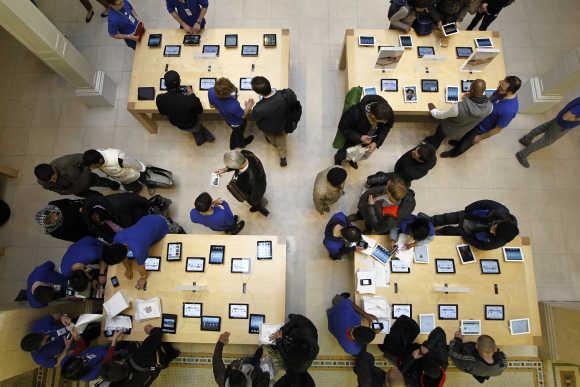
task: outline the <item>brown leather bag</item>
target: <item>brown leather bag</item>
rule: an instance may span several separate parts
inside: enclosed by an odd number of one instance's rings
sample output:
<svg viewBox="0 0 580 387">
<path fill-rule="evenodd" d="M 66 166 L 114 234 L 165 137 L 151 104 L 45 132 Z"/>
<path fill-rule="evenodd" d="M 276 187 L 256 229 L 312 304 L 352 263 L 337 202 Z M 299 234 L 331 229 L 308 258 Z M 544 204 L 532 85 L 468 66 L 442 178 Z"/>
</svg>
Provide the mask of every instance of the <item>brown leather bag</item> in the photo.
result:
<svg viewBox="0 0 580 387">
<path fill-rule="evenodd" d="M 247 200 L 246 193 L 240 190 L 240 189 L 237 185 L 237 177 L 233 177 L 230 181 L 227 186 L 228 191 L 235 197 L 238 201 L 243 202 Z"/>
</svg>

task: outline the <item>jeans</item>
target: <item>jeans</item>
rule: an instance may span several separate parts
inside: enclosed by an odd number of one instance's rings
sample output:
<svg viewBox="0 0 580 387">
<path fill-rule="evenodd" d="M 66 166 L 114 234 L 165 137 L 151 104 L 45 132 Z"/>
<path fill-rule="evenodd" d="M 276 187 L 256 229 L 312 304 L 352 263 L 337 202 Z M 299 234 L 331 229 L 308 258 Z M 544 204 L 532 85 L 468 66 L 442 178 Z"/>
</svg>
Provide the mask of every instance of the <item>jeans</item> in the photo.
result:
<svg viewBox="0 0 580 387">
<path fill-rule="evenodd" d="M 216 139 L 211 132 L 204 126 L 198 118 L 196 123 L 193 128 L 186 130 L 191 132 L 197 145 L 200 146 L 206 142 L 212 142 Z"/>
<path fill-rule="evenodd" d="M 462 225 L 464 217 L 464 211 L 456 211 L 433 216 L 432 220 L 434 227 L 446 226 L 436 230 L 436 235 L 444 235 L 463 236 L 463 230 Z"/>
<path fill-rule="evenodd" d="M 479 22 L 479 21 L 483 19 L 479 28 L 480 31 L 486 31 L 490 24 L 496 19 L 498 15 L 497 14 L 495 15 L 483 13 L 477 13 L 467 28 L 467 30 L 472 30 L 476 27 Z"/>
<path fill-rule="evenodd" d="M 523 141 L 529 143 L 524 149 L 518 152 L 525 157 L 538 150 L 550 145 L 570 131 L 560 127 L 555 119 L 544 123 L 532 130 L 522 138 Z M 541 135 L 543 136 L 534 142 L 532 142 L 534 138 Z"/>
<path fill-rule="evenodd" d="M 277 149 L 279 157 L 282 158 L 287 158 L 287 146 L 286 142 L 287 138 L 287 132 L 283 132 L 279 134 L 265 134 L 266 141 L 272 145 Z"/>
</svg>

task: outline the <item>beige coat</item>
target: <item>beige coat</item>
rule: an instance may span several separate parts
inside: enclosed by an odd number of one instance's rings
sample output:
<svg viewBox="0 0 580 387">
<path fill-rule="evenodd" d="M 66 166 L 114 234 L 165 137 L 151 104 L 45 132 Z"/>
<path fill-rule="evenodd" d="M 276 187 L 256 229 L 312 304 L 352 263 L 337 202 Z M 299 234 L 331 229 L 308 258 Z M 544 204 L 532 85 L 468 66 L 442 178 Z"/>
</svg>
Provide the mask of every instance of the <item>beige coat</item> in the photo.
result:
<svg viewBox="0 0 580 387">
<path fill-rule="evenodd" d="M 344 194 L 343 187 L 344 189 L 344 183 L 338 188 L 332 186 L 327 179 L 327 174 L 330 169 L 337 167 L 338 166 L 332 166 L 319 172 L 316 177 L 314 184 L 313 197 L 314 204 L 318 212 L 322 214 L 330 211 L 330 205 L 338 201 L 340 197 Z"/>
</svg>

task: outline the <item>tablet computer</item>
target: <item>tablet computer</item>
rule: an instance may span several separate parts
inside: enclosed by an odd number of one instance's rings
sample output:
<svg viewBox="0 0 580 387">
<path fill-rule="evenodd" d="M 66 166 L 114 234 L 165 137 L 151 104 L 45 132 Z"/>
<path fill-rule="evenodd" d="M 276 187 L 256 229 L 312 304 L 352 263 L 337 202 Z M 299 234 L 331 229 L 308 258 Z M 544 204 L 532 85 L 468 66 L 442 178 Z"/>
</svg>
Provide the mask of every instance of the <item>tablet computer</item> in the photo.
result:
<svg viewBox="0 0 580 387">
<path fill-rule="evenodd" d="M 455 34 L 459 32 L 457 26 L 455 22 L 451 23 L 449 23 L 442 26 L 442 31 L 445 37 L 450 36 Z"/>
<path fill-rule="evenodd" d="M 492 41 L 491 38 L 485 38 L 481 37 L 483 38 L 475 38 L 475 43 L 477 48 L 493 48 L 494 46 Z"/>
<path fill-rule="evenodd" d="M 199 83 L 199 89 L 202 90 L 206 91 L 215 86 L 216 78 L 200 78 Z"/>
<path fill-rule="evenodd" d="M 124 314 L 120 314 L 112 318 L 114 322 L 116 318 L 118 320 L 117 321 L 121 319 L 126 321 L 127 319 L 131 321 L 131 326 L 133 321 L 133 316 Z M 114 335 L 115 331 L 120 329 L 108 328 L 107 330 L 106 325 L 103 329 L 103 333 L 105 337 L 111 337 Z M 127 335 L 131 334 L 132 328 L 125 328 L 121 329 L 123 333 Z"/>
<path fill-rule="evenodd" d="M 419 321 L 420 333 L 423 334 L 428 334 L 435 329 L 436 325 L 435 320 L 435 315 L 433 314 L 419 314 Z"/>
<path fill-rule="evenodd" d="M 151 47 L 159 47 L 161 44 L 162 38 L 162 34 L 150 34 L 148 40 L 148 46 Z"/>
<path fill-rule="evenodd" d="M 202 52 L 202 54 L 214 54 L 215 56 L 219 56 L 220 48 L 220 46 L 218 45 L 203 45 Z"/>
<path fill-rule="evenodd" d="M 523 262 L 524 260 L 524 254 L 522 248 L 518 247 L 503 247 L 503 252 L 504 258 L 506 262 Z"/>
<path fill-rule="evenodd" d="M 504 312 L 504 305 L 486 305 L 484 306 L 485 318 L 487 320 L 503 320 L 505 319 Z"/>
<path fill-rule="evenodd" d="M 377 261 L 383 264 L 387 264 L 390 258 L 390 252 L 385 248 L 379 244 L 377 244 L 374 248 L 370 255 L 373 258 Z"/>
<path fill-rule="evenodd" d="M 160 80 L 159 89 L 164 91 L 165 89 L 166 91 L 166 87 L 164 78 L 160 78 Z"/>
<path fill-rule="evenodd" d="M 202 316 L 201 319 L 201 323 L 200 330 L 205 331 L 215 331 L 219 332 L 221 329 L 221 317 L 219 316 Z"/>
<path fill-rule="evenodd" d="M 438 80 L 434 79 L 422 79 L 421 82 L 421 88 L 422 92 L 437 92 L 439 91 L 438 86 Z"/>
<path fill-rule="evenodd" d="M 435 259 L 435 263 L 436 273 L 441 274 L 452 274 L 456 272 L 455 269 L 454 259 Z"/>
<path fill-rule="evenodd" d="M 201 303 L 185 302 L 183 304 L 183 317 L 186 318 L 201 318 L 203 310 L 203 304 Z"/>
<path fill-rule="evenodd" d="M 276 47 L 277 45 L 277 38 L 276 34 L 264 34 L 263 37 L 263 45 L 266 47 Z"/>
<path fill-rule="evenodd" d="M 497 89 L 486 89 L 485 92 L 486 97 L 489 98 L 490 98 L 495 94 L 496 90 Z"/>
<path fill-rule="evenodd" d="M 250 314 L 249 322 L 249 326 L 248 333 L 253 334 L 259 334 L 260 330 L 262 324 L 265 323 L 265 315 L 261 314 Z"/>
<path fill-rule="evenodd" d="M 390 265 L 391 273 L 410 273 L 410 267 L 404 262 L 398 259 L 393 259 L 389 261 Z"/>
<path fill-rule="evenodd" d="M 414 251 L 414 262 L 417 263 L 424 264 L 428 264 L 429 262 L 429 253 L 428 246 L 426 245 L 418 245 L 420 246 L 415 246 Z"/>
<path fill-rule="evenodd" d="M 397 318 L 403 315 L 405 315 L 408 317 L 412 318 L 412 305 L 410 304 L 392 304 L 392 318 L 396 319 Z"/>
<path fill-rule="evenodd" d="M 224 263 L 225 255 L 225 246 L 223 245 L 212 245 L 210 246 L 209 259 L 209 264 L 222 264 Z"/>
<path fill-rule="evenodd" d="M 471 47 L 456 47 L 456 57 L 460 59 L 465 58 L 467 58 L 472 54 L 473 50 Z"/>
<path fill-rule="evenodd" d="M 359 46 L 374 46 L 375 44 L 375 40 L 374 36 L 359 36 L 358 42 L 359 44 Z"/>
<path fill-rule="evenodd" d="M 459 257 L 462 263 L 462 264 L 466 264 L 475 263 L 476 259 L 471 249 L 471 246 L 467 244 L 463 244 L 456 247 L 458 252 Z"/>
<path fill-rule="evenodd" d="M 232 258 L 231 261 L 231 273 L 250 273 L 250 268 L 251 262 L 249 258 Z"/>
<path fill-rule="evenodd" d="M 459 97 L 459 88 L 456 86 L 447 86 L 446 88 L 445 101 L 448 103 L 458 103 Z"/>
<path fill-rule="evenodd" d="M 513 319 L 509 321 L 510 329 L 510 331 L 512 335 L 528 334 L 530 333 L 530 322 L 529 318 L 525 318 L 521 319 Z"/>
<path fill-rule="evenodd" d="M 257 45 L 242 45 L 241 55 L 244 56 L 258 57 L 259 48 L 259 46 Z"/>
<path fill-rule="evenodd" d="M 499 274 L 501 273 L 500 268 L 499 261 L 496 259 L 480 259 L 480 263 L 481 273 L 484 274 Z"/>
<path fill-rule="evenodd" d="M 434 47 L 430 46 L 418 46 L 417 49 L 417 53 L 419 58 L 421 58 L 426 55 L 435 55 Z"/>
<path fill-rule="evenodd" d="M 233 48 L 238 46 L 238 35 L 236 34 L 226 34 L 224 40 L 224 46 L 227 48 Z"/>
<path fill-rule="evenodd" d="M 397 92 L 398 90 L 398 80 L 396 79 L 381 79 L 381 91 L 386 92 Z"/>
<path fill-rule="evenodd" d="M 410 48 L 413 46 L 412 37 L 409 35 L 399 35 L 399 38 L 400 46 L 406 48 Z"/>
<path fill-rule="evenodd" d="M 417 90 L 416 86 L 404 86 L 403 89 L 404 102 L 407 103 L 417 103 Z"/>
<path fill-rule="evenodd" d="M 144 266 L 146 271 L 159 271 L 160 267 L 161 257 L 153 256 L 155 257 L 147 257 L 145 261 Z"/>
<path fill-rule="evenodd" d="M 458 305 L 456 304 L 439 304 L 438 307 L 438 316 L 439 320 L 457 320 L 458 318 Z"/>
<path fill-rule="evenodd" d="M 375 87 L 363 87 L 363 96 L 370 95 L 376 95 L 377 93 L 377 91 Z"/>
<path fill-rule="evenodd" d="M 477 336 L 481 335 L 481 320 L 461 320 L 461 333 L 464 335 L 477 335 Z"/>
<path fill-rule="evenodd" d="M 271 259 L 273 258 L 272 249 L 272 241 L 258 241 L 257 244 L 257 259 L 260 260 Z"/>
<path fill-rule="evenodd" d="M 181 46 L 179 45 L 166 45 L 164 49 L 164 56 L 167 57 L 178 57 L 180 56 Z"/>
<path fill-rule="evenodd" d="M 177 319 L 177 315 L 173 314 L 162 314 L 162 319 L 161 330 L 165 333 L 175 334 L 176 332 Z"/>
<path fill-rule="evenodd" d="M 186 267 L 185 271 L 188 272 L 204 272 L 205 268 L 205 257 L 188 257 L 186 260 Z"/>
<path fill-rule="evenodd" d="M 167 246 L 167 261 L 177 261 L 181 260 L 182 250 L 182 243 L 180 242 L 169 242 Z"/>
<path fill-rule="evenodd" d="M 252 77 L 242 77 L 244 78 L 240 78 L 239 85 L 239 89 L 242 90 L 248 90 L 248 91 L 252 90 L 251 81 L 252 81 Z"/>
<path fill-rule="evenodd" d="M 199 45 L 200 43 L 201 36 L 197 34 L 188 34 L 184 36 L 183 40 L 183 44 L 186 45 Z"/>
<path fill-rule="evenodd" d="M 473 80 L 461 80 L 461 88 L 463 93 L 469 92 L 472 84 L 475 81 Z"/>
<path fill-rule="evenodd" d="M 232 319 L 248 319 L 249 304 L 234 304 L 230 303 L 229 306 L 229 318 Z"/>
</svg>

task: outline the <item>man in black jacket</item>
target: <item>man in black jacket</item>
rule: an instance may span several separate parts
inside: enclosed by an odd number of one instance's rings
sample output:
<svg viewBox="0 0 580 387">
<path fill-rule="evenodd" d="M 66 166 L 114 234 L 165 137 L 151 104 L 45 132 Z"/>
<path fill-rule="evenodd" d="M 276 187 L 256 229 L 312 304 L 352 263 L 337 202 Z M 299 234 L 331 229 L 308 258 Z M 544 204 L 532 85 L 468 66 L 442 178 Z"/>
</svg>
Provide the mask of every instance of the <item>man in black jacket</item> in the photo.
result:
<svg viewBox="0 0 580 387">
<path fill-rule="evenodd" d="M 172 70 L 165 73 L 164 77 L 167 93 L 157 95 L 156 100 L 157 108 L 162 115 L 167 116 L 169 120 L 172 124 L 180 129 L 191 132 L 198 146 L 208 141 L 212 142 L 216 139 L 201 122 L 199 117 L 203 112 L 203 108 L 199 99 L 193 92 L 190 85 L 185 92 L 181 91 L 180 86 L 180 75 L 175 71 Z"/>
<path fill-rule="evenodd" d="M 255 154 L 247 150 L 232 150 L 224 154 L 224 162 L 226 167 L 215 171 L 216 174 L 221 175 L 226 172 L 235 171 L 231 183 L 235 188 L 227 187 L 239 201 L 246 201 L 251 205 L 250 212 L 254 212 L 258 211 L 265 216 L 269 216 L 269 211 L 265 208 L 267 201 L 264 197 L 267 185 L 266 174 L 261 162 Z M 231 190 L 237 188 L 236 193 Z"/>
<path fill-rule="evenodd" d="M 492 200 L 481 200 L 470 204 L 463 211 L 451 212 L 433 216 L 432 220 L 435 227 L 439 227 L 436 231 L 436 235 L 455 235 L 462 236 L 465 241 L 471 245 L 481 250 L 492 250 L 503 246 L 515 238 L 519 233 L 516 217 L 510 213 L 508 208 L 501 204 Z"/>
<path fill-rule="evenodd" d="M 317 356 L 319 351 L 317 329 L 309 319 L 302 315 L 294 314 L 289 314 L 289 319 L 282 328 L 272 335 L 271 339 L 275 341 L 275 345 L 284 363 L 284 367 L 289 374 L 298 374 L 305 373 L 311 365 L 313 361 Z"/>
<path fill-rule="evenodd" d="M 46 234 L 49 234 L 55 238 L 72 242 L 76 242 L 82 238 L 90 234 L 87 226 L 83 220 L 81 209 L 82 211 L 84 200 L 61 199 L 49 202 L 47 206 L 36 213 L 35 218 L 38 224 L 42 226 Z"/>
<path fill-rule="evenodd" d="M 340 165 L 347 157 L 347 149 L 354 146 L 359 145 L 367 148 L 367 154 L 373 152 L 382 145 L 394 123 L 394 114 L 391 107 L 385 99 L 377 95 L 367 95 L 357 104 L 351 107 L 342 114 L 338 127 L 339 131 L 342 133 L 346 140 L 344 147 L 338 150 L 334 156 L 336 165 Z M 350 164 L 354 169 L 358 168 L 358 162 L 350 160 Z"/>
<path fill-rule="evenodd" d="M 357 376 L 358 387 L 405 387 L 405 383 L 404 378 L 400 371 L 395 367 L 391 367 L 387 372 L 375 366 L 375 359 L 373 355 L 368 353 L 365 348 L 356 358 L 354 370 L 353 370 Z"/>
<path fill-rule="evenodd" d="M 498 16 L 502 9 L 512 4 L 515 0 L 483 0 L 481 4 L 477 10 L 476 14 L 467 28 L 467 30 L 473 30 L 479 23 L 482 20 L 481 24 L 479 28 L 480 31 L 486 31 L 489 26 Z"/>
<path fill-rule="evenodd" d="M 399 176 L 407 182 L 410 187 L 412 180 L 417 180 L 425 176 L 436 165 L 437 159 L 436 152 L 433 146 L 429 144 L 422 143 L 411 150 L 402 155 L 397 161 L 394 168 L 394 173 Z"/>
<path fill-rule="evenodd" d="M 266 140 L 277 149 L 280 159 L 280 166 L 284 167 L 287 166 L 287 134 L 293 129 L 288 125 L 294 125 L 294 130 L 297 122 L 293 122 L 292 112 L 299 104 L 295 93 L 290 89 L 277 90 L 271 88 L 270 82 L 264 76 L 257 76 L 252 79 L 251 83 L 253 91 L 260 95 L 262 98 L 253 108 L 251 116 L 256 122 L 257 127 L 264 132 Z"/>
</svg>

